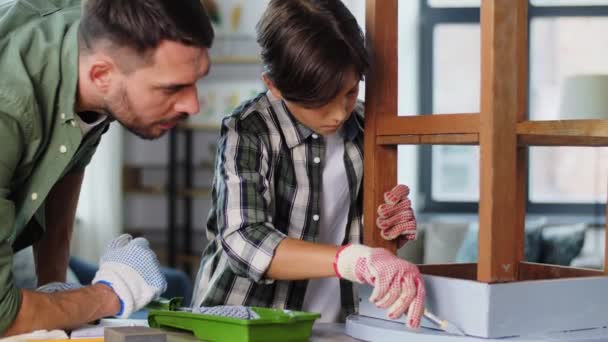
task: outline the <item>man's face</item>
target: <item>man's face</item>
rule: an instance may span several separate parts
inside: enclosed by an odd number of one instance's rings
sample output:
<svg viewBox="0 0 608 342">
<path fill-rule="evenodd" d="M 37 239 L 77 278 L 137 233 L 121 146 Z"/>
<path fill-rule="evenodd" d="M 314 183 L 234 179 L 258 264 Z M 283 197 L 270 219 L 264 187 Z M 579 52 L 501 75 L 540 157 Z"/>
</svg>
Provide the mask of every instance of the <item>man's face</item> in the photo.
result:
<svg viewBox="0 0 608 342">
<path fill-rule="evenodd" d="M 350 116 L 355 107 L 359 90 L 359 79 L 354 71 L 347 75 L 343 87 L 337 96 L 328 103 L 318 108 L 307 108 L 293 102 L 285 101 L 286 105 L 297 120 L 317 133 L 325 136 L 333 134 L 343 125 Z"/>
<path fill-rule="evenodd" d="M 121 73 L 104 99 L 105 110 L 131 132 L 145 139 L 156 139 L 175 126 L 182 118 L 199 113 L 199 106 L 196 81 L 209 73 L 210 63 L 207 49 L 198 47 L 187 46 L 180 43 L 169 41 L 163 41 L 153 53 L 152 62 L 137 68 L 129 73 Z"/>
</svg>

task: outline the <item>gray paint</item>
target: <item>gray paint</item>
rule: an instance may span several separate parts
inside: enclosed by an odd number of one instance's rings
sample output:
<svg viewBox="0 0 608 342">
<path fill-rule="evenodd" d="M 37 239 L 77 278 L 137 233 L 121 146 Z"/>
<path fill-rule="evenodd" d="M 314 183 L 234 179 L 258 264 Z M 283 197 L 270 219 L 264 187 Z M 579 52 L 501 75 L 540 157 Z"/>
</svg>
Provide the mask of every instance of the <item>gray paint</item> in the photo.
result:
<svg viewBox="0 0 608 342">
<path fill-rule="evenodd" d="M 346 333 L 351 337 L 365 341 L 376 342 L 401 342 L 405 341 L 428 342 L 483 342 L 487 341 L 516 342 L 562 341 L 577 342 L 596 342 L 608 340 L 608 329 L 597 329 L 569 332 L 550 333 L 531 336 L 494 339 L 495 338 L 488 339 L 469 336 L 460 336 L 452 335 L 432 329 L 422 328 L 416 331 L 408 330 L 402 323 L 354 315 L 348 318 L 346 324 Z"/>
<path fill-rule="evenodd" d="M 532 335 L 575 330 L 600 328 L 608 326 L 608 298 L 605 294 L 608 287 L 608 277 L 596 277 L 519 282 L 500 284 L 489 284 L 473 281 L 435 276 L 424 275 L 427 294 L 426 307 L 440 318 L 449 321 L 464 331 L 468 335 L 486 338 L 495 338 Z M 366 286 L 359 289 L 361 298 L 359 315 L 387 320 L 385 310 L 378 309 L 368 301 L 372 288 Z M 428 328 L 437 328 L 432 322 L 423 319 L 422 326 Z M 406 322 L 403 316 L 398 322 Z"/>
</svg>

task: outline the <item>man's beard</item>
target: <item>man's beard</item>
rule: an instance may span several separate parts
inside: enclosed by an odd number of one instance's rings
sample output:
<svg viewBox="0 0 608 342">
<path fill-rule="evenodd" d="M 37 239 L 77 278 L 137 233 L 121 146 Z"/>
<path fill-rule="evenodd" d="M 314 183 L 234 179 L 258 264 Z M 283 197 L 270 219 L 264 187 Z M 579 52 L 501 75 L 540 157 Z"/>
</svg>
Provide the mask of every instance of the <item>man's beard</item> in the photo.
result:
<svg viewBox="0 0 608 342">
<path fill-rule="evenodd" d="M 119 92 L 115 97 L 111 97 L 109 101 L 105 102 L 104 111 L 108 116 L 117 121 L 130 132 L 139 137 L 146 140 L 152 140 L 160 138 L 165 132 L 163 131 L 159 134 L 152 134 L 152 132 L 144 130 L 146 129 L 141 127 L 132 122 L 136 120 L 137 116 L 132 109 L 133 107 L 125 89 L 121 88 Z"/>
<path fill-rule="evenodd" d="M 139 137 L 140 138 L 147 140 L 154 140 L 160 138 L 165 132 L 163 131 L 162 130 L 160 134 L 152 134 L 152 132 L 146 131 L 142 129 L 141 128 L 123 121 L 119 118 L 113 114 L 111 114 L 120 124 L 130 132 Z"/>
</svg>

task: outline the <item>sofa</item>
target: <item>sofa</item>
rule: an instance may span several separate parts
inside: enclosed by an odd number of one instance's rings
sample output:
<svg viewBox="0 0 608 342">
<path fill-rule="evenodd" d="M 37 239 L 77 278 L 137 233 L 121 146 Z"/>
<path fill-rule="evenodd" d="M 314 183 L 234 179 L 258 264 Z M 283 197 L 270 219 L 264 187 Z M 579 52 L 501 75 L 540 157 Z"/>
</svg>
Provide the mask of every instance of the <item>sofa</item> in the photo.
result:
<svg viewBox="0 0 608 342">
<path fill-rule="evenodd" d="M 567 224 L 550 223 L 546 216 L 526 220 L 525 261 L 599 269 L 603 268 L 604 259 L 604 229 L 583 223 Z M 427 218 L 418 224 L 418 238 L 414 241 L 410 241 L 397 252 L 399 256 L 411 262 L 419 264 L 466 263 L 477 262 L 477 247 L 478 223 L 475 216 L 468 219 L 447 219 Z"/>
</svg>

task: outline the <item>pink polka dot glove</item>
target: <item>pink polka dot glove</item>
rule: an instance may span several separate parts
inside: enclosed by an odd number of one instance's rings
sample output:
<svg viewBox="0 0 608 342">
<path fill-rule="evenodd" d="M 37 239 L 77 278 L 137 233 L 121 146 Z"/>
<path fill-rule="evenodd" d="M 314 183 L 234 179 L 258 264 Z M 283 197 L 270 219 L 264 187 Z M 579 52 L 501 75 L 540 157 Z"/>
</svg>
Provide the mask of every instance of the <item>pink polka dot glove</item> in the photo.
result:
<svg viewBox="0 0 608 342">
<path fill-rule="evenodd" d="M 334 269 L 337 276 L 351 281 L 370 285 L 374 288 L 370 297 L 370 301 L 380 308 L 388 308 L 388 318 L 397 319 L 407 312 L 408 316 L 407 325 L 411 328 L 418 328 L 424 311 L 425 292 L 424 283 L 417 266 L 397 257 L 385 249 L 369 247 L 355 244 L 342 247 L 335 256 Z"/>
<path fill-rule="evenodd" d="M 410 191 L 406 185 L 397 185 L 390 191 L 384 194 L 385 203 L 378 207 L 378 218 L 376 222 L 377 226 L 381 229 L 381 235 L 384 239 L 389 240 L 398 239 L 399 249 L 408 241 L 416 239 L 416 230 L 417 226 L 415 217 L 411 206 L 411 202 L 408 198 Z"/>
</svg>

